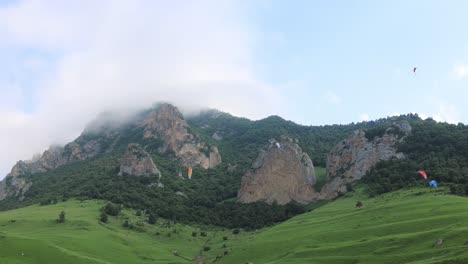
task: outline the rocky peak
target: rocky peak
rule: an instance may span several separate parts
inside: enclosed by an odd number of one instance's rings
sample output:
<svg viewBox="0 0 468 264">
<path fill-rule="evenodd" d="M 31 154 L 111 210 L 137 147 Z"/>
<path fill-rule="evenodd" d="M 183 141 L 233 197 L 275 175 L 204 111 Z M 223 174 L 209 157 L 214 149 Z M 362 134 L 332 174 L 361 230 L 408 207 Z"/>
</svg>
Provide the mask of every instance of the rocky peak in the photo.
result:
<svg viewBox="0 0 468 264">
<path fill-rule="evenodd" d="M 170 151 L 174 152 L 175 156 L 179 158 L 183 166 L 187 165 L 194 166 L 198 165 L 204 168 L 211 168 L 221 163 L 221 157 L 216 147 L 210 146 L 203 142 L 193 134 L 189 133 L 189 126 L 180 113 L 177 108 L 169 104 L 164 103 L 159 105 L 157 108 L 149 112 L 142 120 L 137 124 L 144 129 L 144 139 L 159 138 L 164 142 L 161 151 L 163 153 Z"/>
<path fill-rule="evenodd" d="M 283 136 L 279 141 L 272 139 L 260 150 L 256 159 L 252 164 L 251 168 L 242 178 L 241 187 L 237 196 L 241 202 L 248 203 L 258 201 L 264 201 L 268 203 L 276 202 L 280 204 L 284 204 L 293 201 L 304 203 L 314 200 L 317 195 L 313 188 L 316 180 L 314 168 L 311 160 L 307 153 L 303 152 L 299 145 L 293 139 Z"/>
<path fill-rule="evenodd" d="M 340 193 L 346 192 L 346 185 L 360 179 L 378 162 L 383 160 L 398 159 L 404 158 L 403 153 L 397 153 L 396 144 L 403 141 L 411 132 L 411 126 L 406 120 L 393 122 L 392 125 L 385 129 L 383 135 L 374 136 L 371 140 L 366 135 L 366 130 L 358 130 L 354 132 L 346 139 L 337 144 L 330 152 L 327 157 L 327 182 L 322 189 L 321 194 L 322 198 L 331 198 L 335 197 Z"/>
<path fill-rule="evenodd" d="M 161 178 L 161 173 L 153 161 L 149 153 L 148 153 L 138 144 L 129 144 L 123 156 L 121 161 L 119 175 L 143 176 L 152 175 L 158 175 L 159 178 Z"/>
</svg>

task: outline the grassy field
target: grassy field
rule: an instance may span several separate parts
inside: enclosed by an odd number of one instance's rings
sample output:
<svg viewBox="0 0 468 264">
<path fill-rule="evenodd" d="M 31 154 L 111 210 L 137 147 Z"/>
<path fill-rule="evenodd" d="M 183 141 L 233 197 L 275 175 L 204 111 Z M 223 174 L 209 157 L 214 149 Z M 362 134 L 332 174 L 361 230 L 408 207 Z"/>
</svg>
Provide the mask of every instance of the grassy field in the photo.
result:
<svg viewBox="0 0 468 264">
<path fill-rule="evenodd" d="M 160 227 L 168 221 L 160 220 L 154 226 L 146 224 L 140 227 L 146 231 L 140 232 L 121 227 L 125 218 L 129 217 L 131 223 L 139 220 L 134 211 L 127 210 L 119 217 L 109 217 L 109 222 L 105 224 L 98 222 L 99 210 L 105 203 L 98 201 L 79 201 L 73 200 L 52 205 L 42 206 L 33 206 L 0 213 L 0 263 L 127 263 L 188 263 L 199 254 L 207 242 L 220 240 L 225 232 L 215 229 L 208 230 L 206 237 L 200 236 L 200 232 L 197 228 L 178 224 L 167 227 Z M 57 216 L 63 209 L 66 213 L 66 223 L 56 223 Z M 221 248 L 212 248 L 207 256 L 223 253 Z M 197 237 L 192 237 L 193 231 L 197 232 Z M 172 255 L 175 249 L 178 256 Z"/>
<path fill-rule="evenodd" d="M 125 210 L 122 216 L 109 218 L 107 225 L 98 221 L 99 209 L 104 203 L 100 201 L 83 201 L 71 200 L 53 205 L 28 207 L 0 213 L 0 263 L 175 263 L 213 263 L 216 256 L 221 257 L 214 263 L 237 264 L 252 263 L 256 264 L 343 263 L 468 263 L 468 245 L 464 245 L 468 238 L 468 199 L 445 194 L 444 189 L 439 188 L 437 192 L 426 188 L 399 191 L 370 199 L 361 194 L 361 188 L 350 197 L 343 197 L 328 203 L 312 211 L 267 229 L 233 235 L 229 230 L 188 226 L 179 224 L 165 227 L 166 221 L 159 219 L 157 225 L 142 224 L 140 232 L 122 227 L 124 219 L 129 218 L 132 223 L 142 220 L 131 210 Z M 55 221 L 61 210 L 66 211 L 66 222 L 62 224 Z M 363 201 L 363 208 L 354 207 L 358 200 Z M 438 239 L 445 241 L 440 246 L 433 246 Z M 200 231 L 207 231 L 207 237 L 200 236 Z M 192 231 L 197 231 L 197 237 L 192 237 Z M 203 247 L 210 247 L 210 251 L 203 251 Z M 175 249 L 178 256 L 173 255 Z"/>
<path fill-rule="evenodd" d="M 439 188 L 437 193 L 427 188 L 400 191 L 369 199 L 356 193 L 354 197 L 341 198 L 306 214 L 301 215 L 246 239 L 241 243 L 233 244 L 231 248 L 232 252 L 219 263 L 260 263 L 264 264 L 283 263 L 293 264 L 306 263 L 432 263 L 468 263 L 468 245 L 463 245 L 468 239 L 468 199 L 444 194 L 444 190 Z M 355 204 L 359 199 L 365 205 L 361 208 L 356 208 Z M 439 238 L 445 241 L 439 246 L 433 246 Z"/>
</svg>

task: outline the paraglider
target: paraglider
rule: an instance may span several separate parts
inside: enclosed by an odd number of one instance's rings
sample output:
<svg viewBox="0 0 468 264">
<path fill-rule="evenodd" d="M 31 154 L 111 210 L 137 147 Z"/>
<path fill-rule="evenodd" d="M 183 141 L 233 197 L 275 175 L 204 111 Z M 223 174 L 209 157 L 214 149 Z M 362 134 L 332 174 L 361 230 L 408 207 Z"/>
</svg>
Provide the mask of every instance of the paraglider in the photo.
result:
<svg viewBox="0 0 468 264">
<path fill-rule="evenodd" d="M 429 186 L 432 187 L 437 188 L 438 186 L 438 185 L 437 181 L 433 180 L 432 179 L 429 183 Z"/>
<path fill-rule="evenodd" d="M 427 180 L 427 174 L 424 172 L 426 171 L 420 170 L 416 172 L 421 175 L 423 178 Z"/>
<path fill-rule="evenodd" d="M 187 172 L 188 178 L 191 179 L 192 175 L 192 168 L 189 166 L 188 165 Z"/>
<path fill-rule="evenodd" d="M 413 73 L 416 74 L 417 67 L 414 67 L 413 69 Z"/>
</svg>

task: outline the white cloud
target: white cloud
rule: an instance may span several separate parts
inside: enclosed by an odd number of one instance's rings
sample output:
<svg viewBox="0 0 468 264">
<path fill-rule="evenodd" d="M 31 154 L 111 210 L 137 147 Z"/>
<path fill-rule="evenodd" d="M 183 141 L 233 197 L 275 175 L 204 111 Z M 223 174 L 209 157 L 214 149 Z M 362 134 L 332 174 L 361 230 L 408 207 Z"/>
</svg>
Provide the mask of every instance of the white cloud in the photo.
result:
<svg viewBox="0 0 468 264">
<path fill-rule="evenodd" d="M 271 114 L 283 100 L 273 87 L 256 78 L 252 56 L 254 39 L 242 17 L 242 7 L 239 2 L 229 1 L 81 1 L 77 2 L 63 1 L 26 0 L 0 8 L 0 38 L 16 48 L 39 49 L 60 55 L 54 63 L 55 69 L 44 71 L 35 89 L 37 96 L 34 101 L 37 106 L 33 113 L 25 114 L 10 104 L 7 109 L 0 109 L 0 179 L 16 160 L 27 158 L 52 143 L 64 143 L 76 137 L 87 123 L 100 112 L 110 109 L 144 107 L 161 100 L 172 102 L 188 111 L 201 107 L 217 108 L 237 115 L 258 118 Z M 42 62 L 31 61 L 30 66 L 40 71 Z M 9 121 L 3 122 L 6 117 Z"/>
<path fill-rule="evenodd" d="M 365 113 L 360 115 L 359 116 L 359 120 L 360 122 L 365 121 L 369 121 L 370 119 L 369 115 Z"/>
<path fill-rule="evenodd" d="M 335 104 L 336 105 L 341 103 L 342 101 L 341 97 L 340 97 L 334 93 L 335 92 L 329 90 L 325 92 L 324 97 L 325 101 L 331 104 Z"/>
<path fill-rule="evenodd" d="M 453 105 L 445 103 L 441 103 L 438 107 L 438 111 L 437 112 L 433 114 L 433 119 L 439 122 L 444 122 L 456 124 L 456 123 L 461 122 L 461 115 L 457 108 Z"/>
<path fill-rule="evenodd" d="M 460 65 L 456 65 L 453 69 L 453 74 L 459 79 L 460 79 L 464 78 L 468 76 L 468 67 L 467 65 L 459 64 Z"/>
<path fill-rule="evenodd" d="M 438 101 L 440 102 L 436 102 L 432 105 L 435 105 L 434 109 L 432 113 L 419 113 L 419 116 L 424 120 L 430 117 L 436 121 L 441 122 L 445 122 L 455 124 L 462 122 L 462 115 L 458 108 L 453 104 L 451 104 L 446 102 L 442 102 Z"/>
</svg>

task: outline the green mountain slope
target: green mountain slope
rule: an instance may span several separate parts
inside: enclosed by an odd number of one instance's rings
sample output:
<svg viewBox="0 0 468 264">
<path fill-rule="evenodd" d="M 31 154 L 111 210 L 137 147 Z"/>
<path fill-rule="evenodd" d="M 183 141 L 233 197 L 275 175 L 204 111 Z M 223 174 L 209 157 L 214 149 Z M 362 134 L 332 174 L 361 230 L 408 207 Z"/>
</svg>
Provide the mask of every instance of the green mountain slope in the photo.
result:
<svg viewBox="0 0 468 264">
<path fill-rule="evenodd" d="M 143 224 L 140 232 L 122 227 L 125 217 L 136 223 L 140 219 L 133 212 L 125 209 L 122 216 L 109 218 L 109 223 L 103 224 L 98 222 L 99 208 L 105 203 L 97 201 L 69 201 L 47 206 L 32 206 L 0 213 L 0 263 L 189 263 L 199 255 L 203 255 L 198 261 L 202 263 L 212 263 L 218 255 L 217 263 L 233 264 L 244 263 L 295 263 L 468 263 L 468 246 L 464 245 L 468 238 L 468 199 L 446 194 L 446 189 L 413 188 L 385 194 L 372 198 L 367 198 L 359 191 L 352 196 L 340 198 L 308 213 L 296 217 L 270 228 L 233 235 L 230 231 L 217 228 L 202 228 L 208 235 L 201 237 L 198 228 L 174 223 L 170 228 L 163 225 L 168 222 L 159 218 L 156 225 Z M 62 209 L 66 212 L 66 222 L 60 225 L 55 220 Z M 363 201 L 363 208 L 354 207 L 358 200 Z M 433 246 L 440 238 L 444 241 L 440 246 Z M 209 251 L 203 251 L 203 247 L 209 247 Z M 179 256 L 172 255 L 175 249 Z M 194 238 L 191 232 L 198 232 Z"/>
<path fill-rule="evenodd" d="M 290 264 L 309 263 L 468 263 L 468 246 L 463 244 L 468 240 L 468 199 L 445 194 L 424 188 L 420 188 L 389 193 L 369 200 L 359 196 L 339 199 L 310 213 L 301 215 L 256 235 L 252 235 L 242 243 L 232 245 L 232 252 L 219 263 L 286 263 Z M 358 199 L 365 205 L 361 208 L 355 208 Z M 444 240 L 443 244 L 435 247 L 435 242 L 439 239 Z"/>
<path fill-rule="evenodd" d="M 179 224 L 172 224 L 170 228 L 163 225 L 167 222 L 160 219 L 155 225 L 142 224 L 140 232 L 127 229 L 121 226 L 127 216 L 135 224 L 138 220 L 133 211 L 125 211 L 118 218 L 109 216 L 109 221 L 106 225 L 98 221 L 99 209 L 105 203 L 98 201 L 78 201 L 74 200 L 46 206 L 32 206 L 0 213 L 0 263 L 126 263 L 188 263 L 184 258 L 191 259 L 197 255 L 207 240 L 212 237 L 215 231 L 208 232 L 207 237 L 192 237 L 191 233 L 197 229 Z M 63 209 L 66 213 L 66 223 L 57 223 L 55 219 Z M 172 255 L 175 249 L 180 257 Z"/>
</svg>

